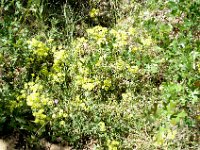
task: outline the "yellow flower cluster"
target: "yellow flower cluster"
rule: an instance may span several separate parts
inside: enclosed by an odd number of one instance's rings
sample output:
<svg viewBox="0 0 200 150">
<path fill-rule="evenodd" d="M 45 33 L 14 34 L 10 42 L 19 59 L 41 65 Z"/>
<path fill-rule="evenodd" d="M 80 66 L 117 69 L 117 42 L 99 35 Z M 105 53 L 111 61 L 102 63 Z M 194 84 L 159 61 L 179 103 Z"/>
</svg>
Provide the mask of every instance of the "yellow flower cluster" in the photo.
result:
<svg viewBox="0 0 200 150">
<path fill-rule="evenodd" d="M 117 31 L 113 29 L 111 29 L 109 33 L 113 36 L 114 36 L 115 40 L 115 42 L 113 44 L 114 48 L 118 49 L 121 48 L 122 48 L 128 44 L 128 32 L 127 32 L 123 30 L 117 30 Z"/>
<path fill-rule="evenodd" d="M 72 46 L 75 54 L 80 56 L 84 54 L 87 50 L 87 44 L 88 40 L 83 37 L 79 38 L 76 39 L 78 40 L 73 41 Z"/>
<path fill-rule="evenodd" d="M 47 117 L 44 113 L 44 109 L 41 109 L 38 111 L 33 112 L 33 116 L 35 117 L 35 121 L 33 121 L 37 124 L 41 124 L 41 125 L 45 124 L 46 120 L 46 116 Z"/>
<path fill-rule="evenodd" d="M 67 56 L 66 50 L 58 50 L 60 51 L 55 51 L 54 54 L 54 64 L 56 65 L 60 65 L 65 59 L 68 55 Z"/>
<path fill-rule="evenodd" d="M 95 86 L 96 86 L 101 82 L 97 80 L 96 81 L 89 78 L 78 75 L 79 76 L 76 76 L 75 80 L 75 84 L 82 87 L 84 89 L 88 91 L 89 91 L 93 90 Z"/>
<path fill-rule="evenodd" d="M 99 9 L 96 9 L 95 8 L 91 9 L 91 11 L 89 13 L 90 17 L 92 18 L 97 17 L 99 13 Z"/>
<path fill-rule="evenodd" d="M 95 41 L 98 45 L 105 44 L 107 43 L 106 34 L 107 36 L 108 30 L 108 29 L 104 27 L 98 26 L 93 27 L 95 28 L 87 29 L 87 31 L 88 37 Z"/>
<path fill-rule="evenodd" d="M 89 109 L 90 108 L 86 105 L 85 100 L 86 99 L 80 99 L 80 96 L 78 95 L 76 96 L 75 96 L 74 100 L 71 100 L 68 105 L 69 107 L 69 112 L 72 113 L 77 110 L 79 110 L 88 111 Z"/>
<path fill-rule="evenodd" d="M 109 89 L 112 85 L 112 83 L 110 79 L 108 78 L 104 80 L 103 84 L 102 89 L 105 89 L 107 92 Z"/>
<path fill-rule="evenodd" d="M 131 26 L 128 30 L 128 34 L 131 36 L 134 36 L 136 33 L 136 29 L 132 27 Z"/>
<path fill-rule="evenodd" d="M 52 103 L 50 99 L 48 97 L 44 92 L 44 87 L 40 83 L 28 82 L 30 83 L 26 83 L 24 87 L 24 90 L 21 91 L 22 95 L 26 100 L 27 105 L 31 107 L 33 114 L 33 115 L 35 118 L 35 123 L 40 124 L 44 124 L 47 118 L 47 116 L 45 114 L 45 109 L 44 111 L 45 106 L 50 105 L 52 105 Z"/>
<path fill-rule="evenodd" d="M 122 96 L 122 100 L 123 98 L 122 104 L 124 101 L 124 103 L 128 102 L 132 100 L 132 96 L 131 92 L 126 92 L 128 93 L 123 93 Z"/>
<path fill-rule="evenodd" d="M 54 119 L 60 119 L 58 120 L 62 119 L 62 123 L 60 124 L 64 125 L 66 123 L 63 123 L 65 118 L 69 117 L 68 116 L 68 113 L 63 109 L 58 107 L 54 107 L 53 111 L 51 112 L 53 112 L 52 117 Z"/>
<path fill-rule="evenodd" d="M 99 122 L 99 127 L 101 132 L 105 132 L 106 131 L 106 127 L 104 122 Z"/>
<path fill-rule="evenodd" d="M 65 75 L 63 71 L 64 63 L 66 62 L 68 55 L 66 51 L 67 50 L 64 50 L 60 49 L 62 50 L 54 51 L 54 63 L 52 67 L 52 71 L 50 75 L 51 77 L 53 82 L 60 83 L 64 82 L 65 78 Z"/>
<path fill-rule="evenodd" d="M 114 140 L 112 140 L 112 141 L 108 139 L 107 142 L 108 150 L 117 150 L 120 143 L 118 141 Z"/>
<path fill-rule="evenodd" d="M 42 42 L 37 40 L 34 38 L 33 38 L 29 41 L 28 42 L 30 49 L 34 50 L 33 51 L 33 54 L 37 55 L 39 57 L 44 57 L 48 55 L 49 48 L 47 47 L 45 43 Z"/>
<path fill-rule="evenodd" d="M 116 63 L 115 67 L 116 65 L 116 70 L 119 71 L 128 70 L 129 73 L 134 74 L 138 73 L 139 69 L 138 66 L 132 66 L 127 63 L 124 61 L 119 57 L 117 61 L 116 62 Z"/>
<path fill-rule="evenodd" d="M 53 120 L 53 122 L 51 122 L 50 121 L 51 124 L 54 123 L 54 122 L 55 121 L 56 123 L 55 119 L 56 121 L 58 118 L 59 122 L 59 126 L 61 127 L 65 127 L 66 123 L 65 121 L 68 116 L 69 116 L 66 110 L 63 109 L 59 107 L 54 107 L 52 112 L 53 112 L 51 117 L 54 121 Z"/>
<path fill-rule="evenodd" d="M 144 46 L 150 46 L 153 42 L 151 38 L 152 37 L 146 36 L 148 37 L 143 37 L 142 36 L 141 41 Z"/>
</svg>

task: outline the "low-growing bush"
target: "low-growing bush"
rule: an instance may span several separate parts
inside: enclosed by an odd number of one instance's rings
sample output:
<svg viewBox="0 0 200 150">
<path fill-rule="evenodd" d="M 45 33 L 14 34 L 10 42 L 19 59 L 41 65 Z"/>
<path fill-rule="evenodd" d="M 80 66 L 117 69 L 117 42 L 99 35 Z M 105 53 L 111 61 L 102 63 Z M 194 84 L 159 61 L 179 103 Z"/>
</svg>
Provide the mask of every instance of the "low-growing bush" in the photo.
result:
<svg viewBox="0 0 200 150">
<path fill-rule="evenodd" d="M 125 149 L 199 149 L 199 76 L 200 70 L 198 31 L 198 9 L 199 3 L 194 1 L 182 1 L 178 2 L 172 1 L 156 1 L 150 0 L 145 2 L 123 1 L 126 6 L 117 5 L 122 1 L 86 1 L 68 1 L 60 12 L 54 12 L 58 16 L 63 13 L 65 21 L 59 18 L 50 18 L 51 25 L 47 25 L 45 17 L 49 16 L 51 11 L 61 7 L 62 1 L 52 5 L 53 1 L 39 1 L 37 5 L 33 0 L 26 4 L 19 1 L 2 3 L 1 9 L 6 12 L 0 19 L 0 74 L 0 131 L 2 135 L 12 132 L 19 132 L 29 144 L 29 149 L 36 149 L 39 139 L 44 138 L 52 142 L 57 142 L 79 149 L 89 148 L 110 150 Z M 86 26 L 84 35 L 78 37 L 74 36 L 76 21 L 76 15 L 87 18 L 81 22 Z M 31 29 L 31 23 L 38 22 L 42 24 L 34 24 L 37 30 Z M 35 18 L 28 23 L 23 20 L 27 18 Z M 10 16 L 10 11 L 14 11 L 14 15 Z M 111 11 L 116 7 L 116 11 L 121 10 L 121 12 Z M 51 10 L 46 10 L 49 5 Z M 115 25 L 109 25 L 115 21 Z M 64 22 L 65 26 L 60 25 Z"/>
</svg>

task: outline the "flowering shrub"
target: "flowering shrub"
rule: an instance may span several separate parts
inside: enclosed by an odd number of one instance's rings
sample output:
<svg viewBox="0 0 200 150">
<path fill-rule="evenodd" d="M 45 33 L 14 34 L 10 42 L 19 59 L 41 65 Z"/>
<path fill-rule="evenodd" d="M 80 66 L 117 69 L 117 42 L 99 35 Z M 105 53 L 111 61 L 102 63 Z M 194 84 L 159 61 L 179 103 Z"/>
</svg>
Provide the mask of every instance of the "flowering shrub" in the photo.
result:
<svg viewBox="0 0 200 150">
<path fill-rule="evenodd" d="M 46 29 L 34 34 L 30 33 L 28 28 L 20 29 L 20 21 L 9 22 L 9 18 L 5 18 L 7 22 L 1 22 L 0 27 L 4 27 L 5 31 L 0 31 L 0 41 L 2 45 L 0 53 L 0 92 L 0 124 L 2 129 L 24 131 L 29 135 L 30 147 L 34 150 L 34 139 L 45 138 L 51 141 L 69 145 L 76 149 L 90 148 L 111 150 L 124 149 L 160 149 L 164 148 L 171 149 L 197 149 L 199 138 L 198 134 L 199 112 L 199 61 L 198 43 L 196 32 L 199 26 L 196 22 L 198 18 L 196 6 L 197 2 L 186 2 L 165 1 L 167 3 L 150 1 L 138 3 L 133 1 L 125 2 L 130 4 L 127 8 L 129 16 L 118 20 L 116 25 L 111 28 L 98 25 L 86 29 L 86 34 L 81 37 L 71 37 L 71 42 L 62 41 L 65 36 L 58 40 L 61 35 L 53 24 L 51 30 Z M 102 6 L 98 8 L 97 4 L 103 1 L 89 1 L 91 8 L 88 13 L 91 18 L 98 22 L 102 15 Z M 159 13 L 166 13 L 170 22 L 165 22 Z M 156 16 L 151 13 L 158 13 L 157 18 L 151 19 Z M 18 8 L 15 15 L 22 11 Z M 189 14 L 188 7 L 194 15 Z M 70 2 L 75 5 L 77 1 Z M 162 10 L 157 6 L 162 6 Z"/>
</svg>

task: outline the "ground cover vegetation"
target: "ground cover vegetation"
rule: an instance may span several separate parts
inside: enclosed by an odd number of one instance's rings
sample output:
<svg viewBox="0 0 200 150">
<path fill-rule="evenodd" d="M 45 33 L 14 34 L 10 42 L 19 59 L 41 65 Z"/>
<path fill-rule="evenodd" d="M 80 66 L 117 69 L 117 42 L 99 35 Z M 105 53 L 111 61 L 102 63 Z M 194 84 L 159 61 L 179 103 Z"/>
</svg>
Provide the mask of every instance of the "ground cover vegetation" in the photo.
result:
<svg viewBox="0 0 200 150">
<path fill-rule="evenodd" d="M 43 149 L 38 140 L 44 138 L 51 142 L 67 145 L 75 149 L 117 150 L 118 149 L 143 149 L 147 150 L 158 149 L 192 149 L 197 150 L 200 146 L 200 64 L 200 0 L 194 0 L 114 0 L 70 0 L 66 1 L 44 0 L 1 0 L 0 13 L 0 135 L 4 137 L 11 135 L 19 136 L 15 147 L 19 149 Z"/>
</svg>

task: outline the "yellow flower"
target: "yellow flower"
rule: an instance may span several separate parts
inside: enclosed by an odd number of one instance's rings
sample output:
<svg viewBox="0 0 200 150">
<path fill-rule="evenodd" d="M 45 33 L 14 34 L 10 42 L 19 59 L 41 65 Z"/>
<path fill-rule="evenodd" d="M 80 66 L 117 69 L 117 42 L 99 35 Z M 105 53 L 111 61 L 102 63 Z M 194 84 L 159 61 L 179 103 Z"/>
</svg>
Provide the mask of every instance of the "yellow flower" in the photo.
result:
<svg viewBox="0 0 200 150">
<path fill-rule="evenodd" d="M 33 37 L 31 41 L 28 41 L 28 42 L 30 46 L 30 48 L 34 49 L 32 50 L 34 54 L 35 54 L 41 57 L 49 55 L 48 54 L 49 48 L 43 43 L 42 42 L 37 40 L 34 38 Z"/>
<path fill-rule="evenodd" d="M 89 13 L 90 17 L 93 18 L 97 16 L 98 16 L 99 12 L 99 9 L 97 9 L 93 8 Z"/>
<path fill-rule="evenodd" d="M 63 82 L 65 78 L 65 74 L 60 72 L 56 74 L 52 74 L 53 82 L 63 83 L 61 82 Z"/>
<path fill-rule="evenodd" d="M 65 126 L 65 121 L 61 120 L 63 121 L 60 121 L 60 124 L 59 122 L 60 126 Z"/>
<path fill-rule="evenodd" d="M 141 38 L 141 42 L 142 42 L 144 46 L 150 46 L 152 43 L 152 39 L 149 37 L 145 38 Z"/>
<path fill-rule="evenodd" d="M 114 36 L 117 37 L 118 36 L 118 32 L 116 30 L 112 29 L 111 29 L 109 33 Z"/>
<path fill-rule="evenodd" d="M 117 150 L 120 143 L 119 142 L 114 140 L 112 141 L 108 140 L 107 142 L 108 150 Z"/>
<path fill-rule="evenodd" d="M 47 104 L 47 105 L 52 106 L 53 106 L 53 101 L 51 100 L 49 100 Z"/>
<path fill-rule="evenodd" d="M 28 106 L 32 106 L 33 104 L 39 101 L 39 93 L 34 93 L 36 92 L 32 93 L 31 94 L 27 96 L 27 104 Z"/>
<path fill-rule="evenodd" d="M 102 132 L 106 131 L 106 127 L 104 122 L 100 122 L 99 125 L 100 131 Z"/>
<path fill-rule="evenodd" d="M 116 69 L 120 71 L 126 69 L 127 65 L 126 62 L 124 62 L 120 57 L 116 62 L 116 66 L 117 68 Z"/>
<path fill-rule="evenodd" d="M 123 92 L 122 97 L 124 101 L 130 101 L 132 98 L 132 96 L 130 92 L 126 93 L 124 93 Z"/>
<path fill-rule="evenodd" d="M 134 35 L 136 31 L 136 29 L 132 27 L 131 26 L 128 30 L 128 32 L 130 35 Z"/>
<path fill-rule="evenodd" d="M 32 73 L 31 76 L 34 77 L 35 75 L 36 74 Z"/>
<path fill-rule="evenodd" d="M 177 131 L 175 129 L 174 131 L 168 130 L 167 139 L 169 139 L 173 140 L 175 137 L 177 133 Z"/>
<path fill-rule="evenodd" d="M 64 59 L 66 56 L 66 51 L 65 50 L 62 50 L 54 52 L 54 63 L 59 63 L 60 61 L 64 61 Z"/>
<path fill-rule="evenodd" d="M 131 51 L 132 53 L 136 53 L 134 52 L 138 51 L 138 47 L 133 47 Z"/>
<path fill-rule="evenodd" d="M 41 101 L 43 105 L 47 105 L 49 100 L 48 98 L 47 98 L 43 95 L 42 94 Z"/>
<path fill-rule="evenodd" d="M 132 67 L 128 67 L 128 71 L 131 73 L 135 74 L 138 73 L 139 68 L 137 67 L 139 66 L 130 66 Z"/>
<path fill-rule="evenodd" d="M 89 38 L 92 38 L 90 39 L 95 40 L 98 45 L 102 44 L 103 42 L 103 44 L 107 42 L 106 37 L 106 35 L 108 31 L 108 29 L 104 27 L 98 26 L 93 27 L 95 28 L 91 28 L 86 30 Z"/>
<path fill-rule="evenodd" d="M 68 115 L 69 114 L 65 113 L 63 115 L 64 118 L 68 117 Z"/>
<path fill-rule="evenodd" d="M 63 109 L 60 109 L 58 113 L 58 117 L 62 117 L 63 115 L 63 111 L 64 113 Z"/>
<path fill-rule="evenodd" d="M 86 111 L 88 110 L 85 103 L 81 103 L 80 106 L 80 107 Z"/>
<path fill-rule="evenodd" d="M 56 118 L 56 114 L 53 114 L 52 117 L 54 120 Z"/>
<path fill-rule="evenodd" d="M 112 84 L 110 79 L 106 79 L 105 81 L 104 79 L 104 85 L 101 87 L 107 91 L 112 85 Z"/>
<path fill-rule="evenodd" d="M 82 85 L 82 88 L 86 90 L 90 91 L 94 89 L 95 85 L 94 83 L 86 83 Z"/>
</svg>

